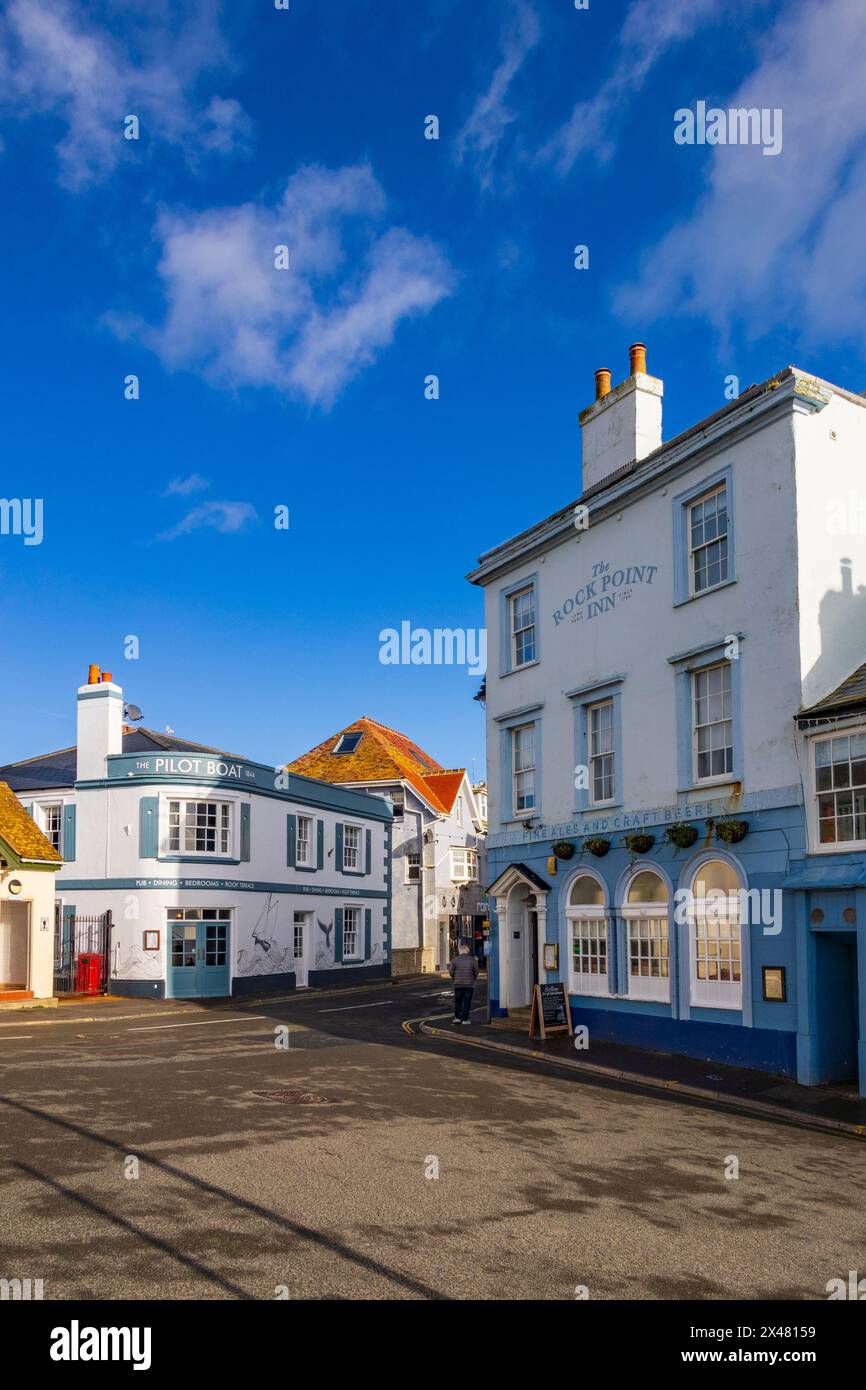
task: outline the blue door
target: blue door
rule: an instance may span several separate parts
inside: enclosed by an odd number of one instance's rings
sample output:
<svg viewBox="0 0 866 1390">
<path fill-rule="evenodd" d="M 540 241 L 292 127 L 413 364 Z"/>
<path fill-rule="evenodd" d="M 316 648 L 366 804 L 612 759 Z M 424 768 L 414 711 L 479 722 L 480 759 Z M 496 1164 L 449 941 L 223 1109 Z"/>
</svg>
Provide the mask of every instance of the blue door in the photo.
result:
<svg viewBox="0 0 866 1390">
<path fill-rule="evenodd" d="M 169 912 L 169 997 L 176 998 L 211 997 L 226 997 L 229 993 L 229 967 L 228 963 L 230 914 L 226 909 L 184 909 Z"/>
</svg>

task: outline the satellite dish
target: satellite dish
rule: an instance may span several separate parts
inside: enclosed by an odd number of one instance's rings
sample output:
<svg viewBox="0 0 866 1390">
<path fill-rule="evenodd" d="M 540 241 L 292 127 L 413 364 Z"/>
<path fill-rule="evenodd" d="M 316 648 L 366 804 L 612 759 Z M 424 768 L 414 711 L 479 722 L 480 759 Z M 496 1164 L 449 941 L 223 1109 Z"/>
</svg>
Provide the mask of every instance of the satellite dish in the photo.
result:
<svg viewBox="0 0 866 1390">
<path fill-rule="evenodd" d="M 133 704 L 126 704 L 124 708 L 124 715 L 125 719 L 131 722 L 137 722 L 143 718 L 143 713 L 137 705 Z"/>
</svg>

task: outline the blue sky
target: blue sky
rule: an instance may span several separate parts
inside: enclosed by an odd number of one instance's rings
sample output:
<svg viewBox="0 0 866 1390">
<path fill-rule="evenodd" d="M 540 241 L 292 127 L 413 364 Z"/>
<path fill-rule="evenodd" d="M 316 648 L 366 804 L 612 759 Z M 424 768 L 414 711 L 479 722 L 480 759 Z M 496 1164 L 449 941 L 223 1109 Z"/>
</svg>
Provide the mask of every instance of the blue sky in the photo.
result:
<svg viewBox="0 0 866 1390">
<path fill-rule="evenodd" d="M 378 632 L 385 627 L 481 627 L 482 594 L 463 579 L 480 553 L 578 496 L 580 475 L 578 412 L 591 401 L 596 366 L 625 377 L 629 342 L 647 341 L 650 371 L 665 378 L 665 438 L 721 407 L 729 374 L 745 387 L 793 361 L 856 391 L 866 386 L 866 271 L 860 234 L 866 202 L 866 12 L 861 1 L 592 0 L 585 11 L 564 0 L 292 0 L 288 12 L 245 0 L 232 5 L 10 0 L 0 21 L 4 449 L 0 496 L 45 499 L 43 544 L 0 535 L 5 650 L 0 661 L 0 761 L 28 756 L 73 740 L 75 691 L 92 660 L 113 671 L 147 723 L 271 763 L 295 756 L 363 713 L 406 731 L 446 765 L 483 769 L 483 717 L 466 670 L 380 665 Z M 675 144 L 674 112 L 697 103 L 782 109 L 783 150 Z M 289 245 L 290 270 L 273 268 L 274 245 Z M 574 245 L 590 247 L 589 270 L 573 269 Z M 139 116 L 140 139 L 122 138 L 126 115 Z M 140 377 L 140 400 L 123 399 L 128 374 Z M 424 377 L 437 374 L 441 398 L 425 400 Z M 139 660 L 123 659 L 127 635 L 139 637 Z M 290 529 L 273 528 L 277 505 L 289 507 Z M 439 140 L 424 139 L 426 116 L 439 117 Z"/>
</svg>

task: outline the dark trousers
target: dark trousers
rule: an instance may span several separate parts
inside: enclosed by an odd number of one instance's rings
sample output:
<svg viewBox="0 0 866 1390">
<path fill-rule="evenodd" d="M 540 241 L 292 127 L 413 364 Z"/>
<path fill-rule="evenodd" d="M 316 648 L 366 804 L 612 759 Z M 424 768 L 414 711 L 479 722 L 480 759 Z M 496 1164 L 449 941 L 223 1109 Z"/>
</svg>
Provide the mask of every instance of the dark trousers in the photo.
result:
<svg viewBox="0 0 866 1390">
<path fill-rule="evenodd" d="M 455 987 L 454 993 L 455 997 L 455 1003 L 454 1016 L 464 1021 L 469 1018 L 473 993 L 473 987 Z"/>
</svg>

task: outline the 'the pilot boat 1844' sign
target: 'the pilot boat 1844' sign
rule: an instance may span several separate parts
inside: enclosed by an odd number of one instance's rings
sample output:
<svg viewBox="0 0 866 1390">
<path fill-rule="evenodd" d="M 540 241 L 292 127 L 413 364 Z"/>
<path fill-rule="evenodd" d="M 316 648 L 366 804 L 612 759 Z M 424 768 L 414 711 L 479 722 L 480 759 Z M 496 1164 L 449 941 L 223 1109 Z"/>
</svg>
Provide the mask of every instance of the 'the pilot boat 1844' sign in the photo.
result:
<svg viewBox="0 0 866 1390">
<path fill-rule="evenodd" d="M 566 598 L 552 616 L 556 626 L 569 619 L 572 623 L 586 619 L 591 620 L 611 611 L 617 606 L 630 598 L 635 587 L 642 585 L 651 585 L 658 571 L 658 566 L 653 564 L 632 564 L 612 569 L 609 562 L 601 561 L 593 565 L 589 580 Z"/>
</svg>

